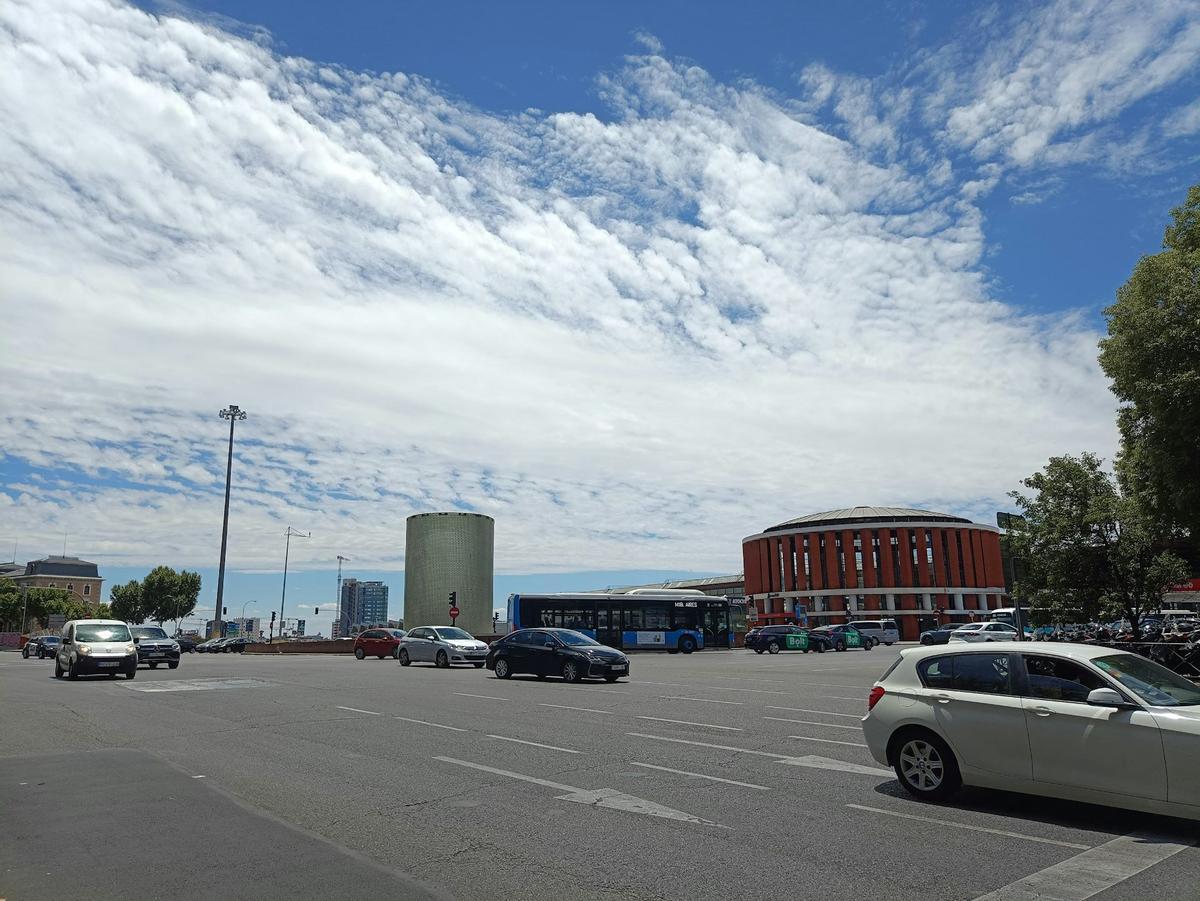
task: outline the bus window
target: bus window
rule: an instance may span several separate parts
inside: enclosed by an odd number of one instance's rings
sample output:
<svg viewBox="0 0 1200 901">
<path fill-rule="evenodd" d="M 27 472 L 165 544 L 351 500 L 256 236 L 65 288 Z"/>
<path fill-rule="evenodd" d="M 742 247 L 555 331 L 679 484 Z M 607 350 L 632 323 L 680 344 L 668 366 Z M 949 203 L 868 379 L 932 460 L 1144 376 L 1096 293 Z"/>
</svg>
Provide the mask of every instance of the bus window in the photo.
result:
<svg viewBox="0 0 1200 901">
<path fill-rule="evenodd" d="M 666 631 L 670 629 L 669 608 L 665 605 L 647 605 L 643 611 L 643 628 L 648 630 L 659 631 Z"/>
</svg>

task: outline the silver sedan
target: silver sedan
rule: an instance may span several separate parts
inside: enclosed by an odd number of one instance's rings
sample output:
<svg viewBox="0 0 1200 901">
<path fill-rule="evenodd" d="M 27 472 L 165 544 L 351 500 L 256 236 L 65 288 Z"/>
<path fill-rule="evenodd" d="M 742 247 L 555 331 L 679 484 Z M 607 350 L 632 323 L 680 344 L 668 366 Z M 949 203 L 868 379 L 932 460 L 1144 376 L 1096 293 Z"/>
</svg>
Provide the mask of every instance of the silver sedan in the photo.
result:
<svg viewBox="0 0 1200 901">
<path fill-rule="evenodd" d="M 476 639 L 465 630 L 448 626 L 423 626 L 410 630 L 400 642 L 395 654 L 401 665 L 407 666 L 414 662 L 431 662 L 442 669 L 456 664 L 470 664 L 478 668 L 483 668 L 489 650 L 488 645 Z"/>
</svg>

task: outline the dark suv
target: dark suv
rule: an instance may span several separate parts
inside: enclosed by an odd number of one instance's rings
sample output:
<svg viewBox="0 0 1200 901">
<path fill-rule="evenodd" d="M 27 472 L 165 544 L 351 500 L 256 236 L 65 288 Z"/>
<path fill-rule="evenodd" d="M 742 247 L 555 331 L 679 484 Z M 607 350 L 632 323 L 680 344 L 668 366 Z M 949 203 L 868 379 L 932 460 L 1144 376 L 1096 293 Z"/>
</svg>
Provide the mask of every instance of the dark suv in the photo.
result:
<svg viewBox="0 0 1200 901">
<path fill-rule="evenodd" d="M 156 626 L 134 625 L 129 627 L 137 647 L 138 664 L 148 664 L 153 670 L 161 663 L 166 663 L 170 669 L 178 669 L 180 657 L 180 646 L 166 634 L 165 630 Z"/>
<path fill-rule="evenodd" d="M 832 641 L 822 634 L 794 625 L 772 625 L 753 630 L 746 635 L 743 646 L 760 654 L 764 652 L 776 654 L 783 650 L 800 650 L 807 654 L 810 650 L 821 653 L 833 647 Z"/>
</svg>

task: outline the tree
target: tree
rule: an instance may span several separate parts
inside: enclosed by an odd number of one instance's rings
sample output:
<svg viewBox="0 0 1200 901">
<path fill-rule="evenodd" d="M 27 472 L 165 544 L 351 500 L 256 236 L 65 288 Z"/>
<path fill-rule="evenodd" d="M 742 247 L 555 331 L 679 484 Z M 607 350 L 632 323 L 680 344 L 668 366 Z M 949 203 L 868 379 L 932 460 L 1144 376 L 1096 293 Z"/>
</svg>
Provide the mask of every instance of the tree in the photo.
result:
<svg viewBox="0 0 1200 901">
<path fill-rule="evenodd" d="M 111 614 L 113 618 L 135 624 L 144 622 L 146 614 L 142 599 L 142 584 L 136 580 L 132 580 L 122 585 L 113 585 L 110 590 Z"/>
<path fill-rule="evenodd" d="M 1104 311 L 1108 319 L 1108 337 L 1100 343 L 1099 363 L 1112 381 L 1113 391 L 1122 402 L 1118 419 L 1123 448 L 1116 463 L 1124 491 L 1138 495 L 1141 506 L 1156 520 L 1188 529 L 1193 546 L 1200 545 L 1200 185 L 1191 187 L 1185 203 L 1172 211 L 1173 223 L 1166 228 L 1162 253 L 1141 258 L 1127 282 L 1119 289 L 1116 302 Z"/>
<path fill-rule="evenodd" d="M 23 608 L 23 600 L 16 584 L 7 579 L 0 579 L 0 624 L 10 627 L 15 626 L 19 629 L 21 625 L 20 621 Z"/>
<path fill-rule="evenodd" d="M 1116 478 L 1101 469 L 1101 459 L 1088 452 L 1078 457 L 1052 457 L 1044 469 L 1021 481 L 1033 494 L 1010 492 L 1024 519 L 1014 521 L 1009 537 L 1028 570 L 1016 587 L 1017 594 L 1033 608 L 1049 609 L 1059 621 L 1123 616 L 1135 630 L 1146 613 L 1160 608 L 1165 590 L 1189 576 L 1184 560 L 1163 549 L 1171 533 L 1140 507 L 1136 493 L 1122 494 Z"/>
<path fill-rule="evenodd" d="M 168 620 L 175 621 L 177 629 L 180 622 L 194 611 L 201 585 L 200 573 L 185 570 L 177 571 L 167 566 L 158 566 L 147 575 L 141 585 L 141 602 L 146 615 L 160 624 Z"/>
</svg>

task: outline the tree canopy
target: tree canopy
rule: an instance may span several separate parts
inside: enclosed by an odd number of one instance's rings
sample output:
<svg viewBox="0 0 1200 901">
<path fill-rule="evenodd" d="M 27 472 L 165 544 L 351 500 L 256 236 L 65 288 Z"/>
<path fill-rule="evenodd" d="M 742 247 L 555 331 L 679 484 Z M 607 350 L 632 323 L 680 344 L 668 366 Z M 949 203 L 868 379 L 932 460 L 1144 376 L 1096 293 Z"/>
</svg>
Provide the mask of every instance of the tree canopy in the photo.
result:
<svg viewBox="0 0 1200 901">
<path fill-rule="evenodd" d="M 110 592 L 113 616 L 134 623 L 141 623 L 149 618 L 161 624 L 169 619 L 177 624 L 193 612 L 201 587 L 200 573 L 183 570 L 178 571 L 166 566 L 157 566 L 141 581 L 133 580 L 122 585 L 114 585 Z"/>
<path fill-rule="evenodd" d="M 23 589 L 7 578 L 0 581 L 0 622 L 14 626 L 19 629 L 28 628 L 35 622 L 40 628 L 47 628 L 51 614 L 61 614 L 68 620 L 87 617 L 93 615 L 91 606 L 73 593 L 62 589 L 43 587 L 28 587 Z"/>
<path fill-rule="evenodd" d="M 1137 495 L 1144 508 L 1156 519 L 1188 529 L 1193 547 L 1200 544 L 1200 185 L 1191 187 L 1185 203 L 1172 211 L 1172 223 L 1166 228 L 1163 252 L 1141 258 L 1127 282 L 1119 289 L 1116 302 L 1104 311 L 1108 319 L 1108 337 L 1101 342 L 1099 360 L 1121 402 L 1118 420 L 1123 442 L 1116 469 L 1126 490 Z"/>
<path fill-rule="evenodd" d="M 1052 457 L 1044 469 L 1021 481 L 1031 493 L 1010 492 L 1024 519 L 1015 521 L 1009 535 L 1013 550 L 1026 564 L 1025 577 L 1015 586 L 1017 595 L 1030 607 L 1049 611 L 1058 621 L 1124 617 L 1136 628 L 1146 613 L 1159 609 L 1166 589 L 1188 577 L 1188 569 L 1182 558 L 1162 549 L 1167 536 L 1163 526 L 1143 511 L 1135 495 L 1123 494 L 1116 479 L 1101 468 L 1101 459 L 1087 452 L 1079 456 Z"/>
</svg>

